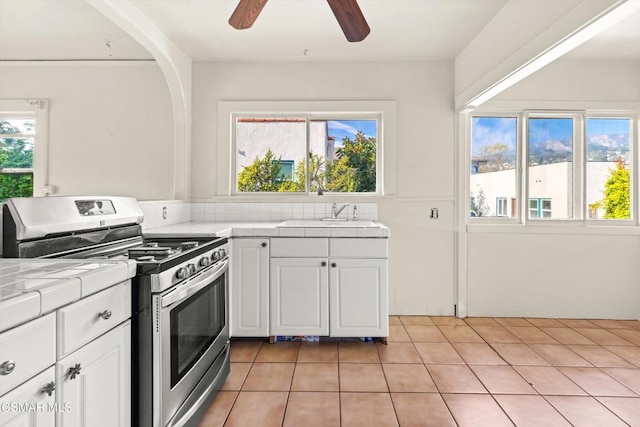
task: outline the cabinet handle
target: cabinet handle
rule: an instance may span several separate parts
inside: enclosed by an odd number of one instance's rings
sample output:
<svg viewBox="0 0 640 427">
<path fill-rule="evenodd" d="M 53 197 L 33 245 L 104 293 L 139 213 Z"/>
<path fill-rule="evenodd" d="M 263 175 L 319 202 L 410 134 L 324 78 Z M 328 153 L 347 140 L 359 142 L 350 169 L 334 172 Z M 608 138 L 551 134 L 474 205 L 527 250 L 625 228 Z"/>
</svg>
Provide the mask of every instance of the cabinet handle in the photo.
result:
<svg viewBox="0 0 640 427">
<path fill-rule="evenodd" d="M 42 393 L 47 393 L 49 397 L 50 396 L 51 396 L 54 390 L 56 389 L 55 384 L 53 381 L 44 386 L 41 390 Z"/>
<path fill-rule="evenodd" d="M 333 268 L 337 267 L 337 264 L 335 263 L 331 263 L 331 267 Z"/>
<path fill-rule="evenodd" d="M 0 375 L 7 375 L 13 372 L 15 368 L 16 364 L 13 360 L 8 360 L 0 364 Z"/>
<path fill-rule="evenodd" d="M 261 245 L 263 248 L 267 247 L 267 243 L 266 242 L 262 242 L 264 243 L 261 243 Z"/>
<path fill-rule="evenodd" d="M 322 263 L 321 261 L 321 266 L 324 267 L 328 264 L 324 261 Z"/>
<path fill-rule="evenodd" d="M 82 368 L 81 369 L 81 364 L 74 364 L 76 365 L 68 369 L 68 375 L 69 375 L 71 380 L 74 380 L 76 377 L 80 372 Z"/>
<path fill-rule="evenodd" d="M 112 315 L 112 311 L 107 309 L 107 310 L 104 311 L 99 313 L 98 316 L 98 317 L 103 319 L 105 320 L 109 319 Z"/>
</svg>

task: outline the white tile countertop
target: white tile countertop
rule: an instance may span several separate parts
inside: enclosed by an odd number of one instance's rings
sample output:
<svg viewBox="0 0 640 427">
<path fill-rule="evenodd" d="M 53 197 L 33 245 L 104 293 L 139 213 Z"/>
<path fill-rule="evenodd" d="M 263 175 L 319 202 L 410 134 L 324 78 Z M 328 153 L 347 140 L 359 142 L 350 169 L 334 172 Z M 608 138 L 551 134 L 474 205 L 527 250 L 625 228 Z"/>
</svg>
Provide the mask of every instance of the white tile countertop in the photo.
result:
<svg viewBox="0 0 640 427">
<path fill-rule="evenodd" d="M 304 237 L 376 237 L 385 238 L 389 237 L 389 228 L 378 222 L 373 222 L 374 226 L 362 227 L 358 222 L 335 224 L 327 222 L 325 226 L 319 226 L 318 221 L 309 221 L 309 227 L 298 224 L 294 226 L 288 226 L 282 221 L 276 222 L 188 222 L 148 229 L 144 231 L 145 236 L 150 238 L 171 237 Z"/>
<path fill-rule="evenodd" d="M 109 260 L 95 259 L 80 260 L 46 259 L 5 259 L 0 259 L 0 332 L 52 311 L 63 306 L 133 277 L 136 272 L 136 262 L 129 260 Z"/>
</svg>

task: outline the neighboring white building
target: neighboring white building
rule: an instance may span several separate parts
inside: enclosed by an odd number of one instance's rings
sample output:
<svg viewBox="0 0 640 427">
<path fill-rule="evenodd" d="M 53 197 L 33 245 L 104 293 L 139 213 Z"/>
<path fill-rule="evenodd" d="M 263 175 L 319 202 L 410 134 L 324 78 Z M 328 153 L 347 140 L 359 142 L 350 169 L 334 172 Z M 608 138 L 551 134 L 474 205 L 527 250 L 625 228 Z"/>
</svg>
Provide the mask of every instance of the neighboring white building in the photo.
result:
<svg viewBox="0 0 640 427">
<path fill-rule="evenodd" d="M 573 166 L 571 161 L 551 164 L 534 166 L 528 168 L 530 186 L 528 208 L 530 217 L 540 217 L 561 219 L 572 217 L 573 183 L 572 184 Z M 482 216 L 515 217 L 517 205 L 516 195 L 517 185 L 515 169 L 482 173 L 472 173 L 470 180 L 470 190 L 473 202 L 478 204 L 479 196 L 482 192 L 485 198 L 483 205 L 484 211 Z M 603 199 L 605 184 L 611 173 L 617 166 L 617 162 L 588 162 L 586 173 L 586 206 Z M 604 210 L 598 209 L 595 218 L 603 218 Z"/>
</svg>

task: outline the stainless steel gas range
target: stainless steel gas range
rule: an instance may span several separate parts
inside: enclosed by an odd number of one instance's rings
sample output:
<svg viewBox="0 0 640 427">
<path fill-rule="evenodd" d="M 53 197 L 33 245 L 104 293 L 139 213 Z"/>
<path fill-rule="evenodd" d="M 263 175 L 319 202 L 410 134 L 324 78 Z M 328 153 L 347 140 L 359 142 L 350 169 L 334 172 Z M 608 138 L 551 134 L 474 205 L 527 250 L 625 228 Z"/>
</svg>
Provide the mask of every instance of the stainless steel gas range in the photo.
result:
<svg viewBox="0 0 640 427">
<path fill-rule="evenodd" d="M 228 274 L 228 244 L 226 238 L 172 238 L 147 240 L 141 230 L 143 215 L 136 199 L 119 197 L 65 197 L 8 199 L 3 208 L 3 253 L 5 257 L 128 258 L 137 260 L 137 274 L 133 283 L 132 308 L 133 317 L 132 352 L 132 426 L 188 426 L 197 424 L 229 373 Z"/>
</svg>

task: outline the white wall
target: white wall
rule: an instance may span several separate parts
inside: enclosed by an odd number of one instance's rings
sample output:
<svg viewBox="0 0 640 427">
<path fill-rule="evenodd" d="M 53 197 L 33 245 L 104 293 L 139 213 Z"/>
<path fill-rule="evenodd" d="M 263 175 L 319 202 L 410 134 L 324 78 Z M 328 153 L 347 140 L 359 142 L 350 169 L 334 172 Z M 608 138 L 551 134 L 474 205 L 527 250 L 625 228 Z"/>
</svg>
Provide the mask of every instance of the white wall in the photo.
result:
<svg viewBox="0 0 640 427">
<path fill-rule="evenodd" d="M 640 231 L 637 227 L 622 229 L 610 229 L 564 226 L 527 228 L 502 227 L 494 225 L 488 228 L 469 226 L 467 259 L 468 263 L 468 315 L 473 316 L 527 316 L 636 319 L 640 318 Z M 640 106 L 640 62 L 579 62 L 557 61 L 505 92 L 487 107 L 594 109 L 621 109 Z"/>
<path fill-rule="evenodd" d="M 454 274 L 453 219 L 454 147 L 453 62 L 338 62 L 334 63 L 194 63 L 193 90 L 193 123 L 192 198 L 204 200 L 216 200 L 216 162 L 217 144 L 229 144 L 228 140 L 217 141 L 217 101 L 282 100 L 397 100 L 396 139 L 385 143 L 396 144 L 397 162 L 397 196 L 375 198 L 379 206 L 379 220 L 391 228 L 390 247 L 390 309 L 393 314 L 453 314 Z M 440 220 L 427 219 L 431 206 L 440 208 Z M 309 196 L 309 201 L 318 201 L 317 196 Z M 350 201 L 343 195 L 339 200 Z"/>
<path fill-rule="evenodd" d="M 66 195 L 97 194 L 131 196 L 144 200 L 173 198 L 174 142 L 172 108 L 166 81 L 156 62 L 63 63 L 46 62 L 42 63 L 0 63 L 0 98 L 49 98 L 49 176 L 47 182 L 57 188 L 57 194 Z"/>
</svg>

